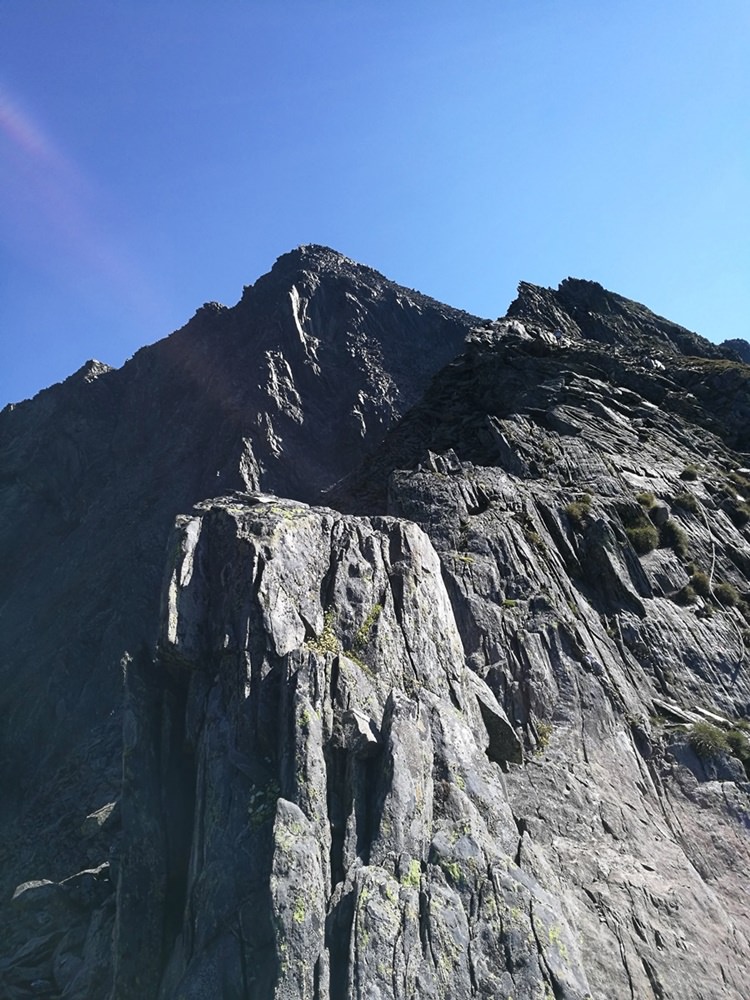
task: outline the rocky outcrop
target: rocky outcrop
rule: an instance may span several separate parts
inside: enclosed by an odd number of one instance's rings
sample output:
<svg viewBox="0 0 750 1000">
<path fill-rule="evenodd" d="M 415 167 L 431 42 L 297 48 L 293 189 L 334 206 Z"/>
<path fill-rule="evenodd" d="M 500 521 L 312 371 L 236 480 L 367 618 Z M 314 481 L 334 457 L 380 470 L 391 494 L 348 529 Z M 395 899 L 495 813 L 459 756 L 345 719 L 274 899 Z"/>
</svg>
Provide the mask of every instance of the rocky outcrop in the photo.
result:
<svg viewBox="0 0 750 1000">
<path fill-rule="evenodd" d="M 652 368 L 641 356 L 623 348 L 613 349 L 583 340 L 565 339 L 558 345 L 551 329 L 505 320 L 475 331 L 465 353 L 446 366 L 434 379 L 420 402 L 397 424 L 363 466 L 328 494 L 330 502 L 347 510 L 374 509 L 385 511 L 388 478 L 392 471 L 429 463 L 428 451 L 441 455 L 451 451 L 480 466 L 499 466 L 520 478 L 540 480 L 550 477 L 565 485 L 588 484 L 597 492 L 610 492 L 611 456 L 632 455 L 632 464 L 657 468 L 668 458 L 675 458 L 675 471 L 682 474 L 687 467 L 715 466 L 720 492 L 735 489 L 727 477 L 732 468 L 743 467 L 745 448 L 750 448 L 750 367 L 737 361 L 674 355 L 666 368 Z"/>
<path fill-rule="evenodd" d="M 665 692 L 679 705 L 709 701 L 731 718 L 748 692 L 745 672 L 728 676 L 735 623 L 722 611 L 703 619 L 650 590 L 646 573 L 608 502 L 594 499 L 579 525 L 551 489 L 546 496 L 499 470 L 455 467 L 394 476 L 390 502 L 413 519 L 356 518 L 269 498 L 237 496 L 201 505 L 178 524 L 171 551 L 157 659 L 132 668 L 141 691 L 126 722 L 139 762 L 153 754 L 154 732 L 161 732 L 161 761 L 139 766 L 122 802 L 129 853 L 119 866 L 117 956 L 133 956 L 118 967 L 114 996 L 167 996 L 381 996 L 741 997 L 750 953 L 746 930 L 748 784 L 741 768 L 706 769 L 683 735 L 664 721 Z M 435 547 L 415 524 L 428 502 L 443 530 L 427 522 Z M 673 671 L 666 664 L 690 650 L 695 660 Z M 161 725 L 154 725 L 154 689 L 160 688 Z M 150 888 L 129 906 L 129 894 L 139 884 Z"/>
<path fill-rule="evenodd" d="M 191 804 L 187 853 L 171 849 L 171 809 L 162 810 L 160 831 L 143 822 L 149 806 L 140 800 L 125 838 L 137 848 L 120 867 L 118 896 L 128 893 L 148 867 L 153 912 L 120 905 L 116 954 L 131 957 L 118 968 L 114 996 L 132 996 L 137 977 L 146 996 L 163 996 L 428 997 L 491 995 L 585 997 L 590 991 L 561 901 L 518 864 L 519 833 L 505 790 L 504 767 L 522 759 L 522 743 L 485 681 L 468 671 L 437 554 L 424 533 L 411 523 L 389 518 L 357 519 L 281 501 L 266 504 L 239 497 L 205 504 L 179 523 L 174 544 L 157 662 L 151 667 L 165 688 L 162 731 L 178 734 L 161 758 L 161 802 L 173 801 L 175 773 L 186 777 L 182 793 Z M 135 722 L 145 746 L 151 745 L 150 699 Z M 163 977 L 144 978 L 144 970 L 158 970 L 160 954 L 167 959 Z M 147 926 L 169 928 L 144 940 L 144 918 Z M 180 914 L 170 928 L 165 913 Z"/>
<path fill-rule="evenodd" d="M 722 342 L 720 346 L 725 350 L 734 352 L 743 363 L 750 363 L 750 342 L 742 338 L 734 338 Z"/>
<path fill-rule="evenodd" d="M 705 338 L 653 313 L 643 305 L 606 290 L 598 282 L 569 278 L 562 282 L 556 290 L 520 282 L 517 297 L 508 309 L 507 317 L 528 323 L 537 330 L 560 331 L 568 338 L 590 340 L 633 352 L 641 352 L 650 359 L 680 355 L 698 356 L 717 359 L 725 358 L 738 359 L 733 349 L 725 344 L 717 346 Z"/>
<path fill-rule="evenodd" d="M 743 645 L 744 618 L 734 609 L 684 607 L 656 590 L 649 579 L 649 556 L 640 556 L 625 533 L 623 496 L 595 496 L 580 515 L 568 490 L 522 481 L 496 470 L 467 467 L 445 479 L 433 472 L 396 474 L 391 487 L 391 506 L 406 516 L 419 516 L 424 496 L 439 491 L 441 529 L 426 523 L 441 556 L 443 571 L 470 666 L 483 676 L 536 753 L 510 769 L 505 784 L 521 837 L 519 855 L 547 889 L 561 891 L 582 950 L 581 959 L 594 997 L 742 997 L 744 969 L 750 957 L 742 898 L 746 892 L 748 785 L 743 769 L 709 773 L 690 748 L 684 730 L 667 724 L 662 697 L 685 706 L 717 706 L 726 720 L 746 716 L 749 684 Z M 690 524 L 697 552 L 702 532 Z M 472 501 L 478 495 L 486 497 L 483 511 Z"/>
<path fill-rule="evenodd" d="M 318 247 L 285 258 L 230 311 L 210 307 L 194 323 L 219 323 L 219 342 L 240 358 L 238 315 L 254 301 L 289 364 L 263 368 L 264 411 L 284 448 L 257 431 L 231 475 L 200 478 L 215 456 L 202 405 L 217 398 L 213 352 L 206 347 L 189 377 L 210 373 L 194 397 L 162 408 L 174 425 L 174 472 L 160 481 L 159 522 L 145 508 L 139 520 L 153 535 L 172 520 L 161 602 L 146 607 L 160 561 L 134 527 L 113 542 L 91 528 L 104 509 L 96 504 L 70 536 L 70 603 L 111 582 L 122 620 L 102 618 L 112 657 L 125 634 L 124 693 L 106 723 L 90 726 L 35 802 L 19 787 L 27 828 L 61 848 L 14 849 L 8 877 L 22 871 L 6 913 L 0 992 L 9 997 L 224 998 L 468 997 L 742 1000 L 750 970 L 748 720 L 750 709 L 750 473 L 744 451 L 750 395 L 746 366 L 686 331 L 589 282 L 566 281 L 557 292 L 523 285 L 507 319 L 476 327 L 464 352 L 444 368 L 363 465 L 327 493 L 328 508 L 313 505 L 312 487 L 339 474 L 302 447 L 316 427 L 345 473 L 357 421 L 348 384 L 319 392 L 340 347 L 370 379 L 373 405 L 409 374 L 382 324 L 393 314 L 425 331 L 465 320 Z M 92 367 L 23 411 L 36 428 L 85 426 L 80 399 L 125 377 Z M 173 469 L 167 444 L 150 440 L 137 418 L 143 467 L 127 496 L 136 498 L 154 468 Z M 36 599 L 31 569 L 18 570 L 21 593 Z M 69 806 L 77 819 L 75 838 L 54 815 Z M 24 706 L 20 682 L 6 697 L 15 714 Z M 110 556 L 109 578 L 97 562 L 94 541 Z M 91 663 L 101 671 L 103 647 L 89 640 Z M 53 517 L 27 485 L 45 525 Z M 167 511 L 176 498 L 186 498 L 176 522 Z M 122 748 L 121 784 L 110 774 Z M 362 339 L 346 334 L 357 313 Z"/>
</svg>

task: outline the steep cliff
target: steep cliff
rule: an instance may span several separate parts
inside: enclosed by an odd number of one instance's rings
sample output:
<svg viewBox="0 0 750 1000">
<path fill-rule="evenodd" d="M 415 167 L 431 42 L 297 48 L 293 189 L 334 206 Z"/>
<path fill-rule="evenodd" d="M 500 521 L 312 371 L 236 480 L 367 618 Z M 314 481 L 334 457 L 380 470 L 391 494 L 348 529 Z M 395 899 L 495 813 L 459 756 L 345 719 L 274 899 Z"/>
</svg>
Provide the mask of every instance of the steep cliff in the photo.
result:
<svg viewBox="0 0 750 1000">
<path fill-rule="evenodd" d="M 463 353 L 447 365 L 357 472 L 352 451 L 313 480 L 315 486 L 341 478 L 322 508 L 288 471 L 264 458 L 266 480 L 222 481 L 196 506 L 187 501 L 169 539 L 157 638 L 134 630 L 125 665 L 125 693 L 110 725 L 122 723 L 122 787 L 87 811 L 77 850 L 13 855 L 26 880 L 7 909 L 0 981 L 8 997 L 216 998 L 475 997 L 550 998 L 744 998 L 750 971 L 748 721 L 750 710 L 750 472 L 746 467 L 750 370 L 733 355 L 593 283 L 568 280 L 556 291 L 523 285 L 506 319 L 476 327 Z M 306 307 L 307 331 L 339 326 L 343 298 L 320 300 L 331 314 Z M 419 310 L 457 328 L 467 319 L 401 290 Z M 340 403 L 333 386 L 330 399 L 310 397 L 308 427 Z M 121 601 L 137 573 L 121 556 Z M 274 473 L 297 499 L 271 497 Z M 59 786 L 47 786 L 46 808 L 60 808 Z M 88 387 L 111 376 L 87 371 L 78 378 Z M 394 383 L 412 373 L 390 361 Z M 67 778 L 65 808 L 72 806 L 75 779 Z M 364 330 L 371 314 L 358 292 Z"/>
<path fill-rule="evenodd" d="M 139 352 L 118 371 L 92 361 L 66 381 L 0 413 L 0 548 L 4 570 L 0 582 L 0 777 L 4 798 L 0 815 L 0 892 L 5 900 L 21 880 L 38 875 L 57 880 L 108 857 L 109 833 L 91 822 L 82 836 L 81 824 L 119 796 L 123 652 L 154 645 L 158 624 L 159 595 L 168 535 L 176 515 L 206 497 L 232 489 L 262 489 L 309 501 L 351 469 L 402 412 L 418 399 L 433 372 L 458 353 L 475 319 L 398 285 L 332 251 L 312 245 L 285 255 L 230 308 L 207 303 L 181 331 Z M 116 809 L 105 826 L 117 823 Z"/>
</svg>

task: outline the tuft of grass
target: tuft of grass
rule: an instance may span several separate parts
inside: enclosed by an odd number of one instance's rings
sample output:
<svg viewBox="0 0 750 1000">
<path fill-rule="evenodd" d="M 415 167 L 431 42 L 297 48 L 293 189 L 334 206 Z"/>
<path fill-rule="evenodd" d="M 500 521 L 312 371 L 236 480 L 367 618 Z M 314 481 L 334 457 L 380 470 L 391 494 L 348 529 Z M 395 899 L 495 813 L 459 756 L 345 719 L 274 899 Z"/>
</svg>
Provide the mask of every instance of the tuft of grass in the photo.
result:
<svg viewBox="0 0 750 1000">
<path fill-rule="evenodd" d="M 626 534 L 633 548 L 640 554 L 645 554 L 656 548 L 659 543 L 659 533 L 651 521 L 641 508 L 628 507 L 621 510 L 621 517 Z"/>
<path fill-rule="evenodd" d="M 713 599 L 720 605 L 724 607 L 739 607 L 743 610 L 743 600 L 739 592 L 731 583 L 723 582 L 711 586 L 708 574 L 691 564 L 687 569 L 693 571 L 689 583 L 680 593 L 682 603 L 692 603 L 690 595 L 691 590 L 693 596 L 697 594 L 704 598 Z"/>
<path fill-rule="evenodd" d="M 697 513 L 699 508 L 698 501 L 692 493 L 686 491 L 676 494 L 672 499 L 672 503 L 677 506 L 692 513 Z"/>
<path fill-rule="evenodd" d="M 728 515 L 735 527 L 744 527 L 750 520 L 750 504 L 735 498 L 731 498 L 725 508 Z"/>
<path fill-rule="evenodd" d="M 525 512 L 518 512 L 513 515 L 515 520 L 520 524 L 525 538 L 529 543 L 543 550 L 545 547 L 544 543 L 536 528 L 533 520 L 529 514 Z"/>
<path fill-rule="evenodd" d="M 736 471 L 730 472 L 728 478 L 734 485 L 746 493 L 750 494 L 750 479 Z"/>
<path fill-rule="evenodd" d="M 354 640 L 354 649 L 359 652 L 365 647 L 369 639 L 370 634 L 383 609 L 381 603 L 376 603 L 370 611 L 362 624 L 357 631 Z"/>
<path fill-rule="evenodd" d="M 677 556 L 682 559 L 686 558 L 688 551 L 688 536 L 675 519 L 669 518 L 662 527 L 660 535 L 662 544 L 668 547 L 671 547 Z"/>
<path fill-rule="evenodd" d="M 637 502 L 646 509 L 650 509 L 656 504 L 655 495 L 649 491 L 642 491 L 635 495 Z"/>
<path fill-rule="evenodd" d="M 685 467 L 680 475 L 681 480 L 694 481 L 698 479 L 699 471 L 698 467 L 695 464 L 689 463 Z"/>
<path fill-rule="evenodd" d="M 340 646 L 337 638 L 335 634 L 333 623 L 335 615 L 334 609 L 330 608 L 325 612 L 323 628 L 319 636 L 307 641 L 308 646 L 312 649 L 319 653 L 324 654 L 328 653 L 335 654 L 340 652 Z"/>
<path fill-rule="evenodd" d="M 537 740 L 537 747 L 536 752 L 541 753 L 546 750 L 550 742 L 554 727 L 552 723 L 546 720 L 536 721 L 535 727 Z"/>
<path fill-rule="evenodd" d="M 702 597 L 710 597 L 711 590 L 709 578 L 707 574 L 701 570 L 696 568 L 691 577 L 690 584 L 695 592 Z"/>
<path fill-rule="evenodd" d="M 544 542 L 539 534 L 536 530 L 524 528 L 524 536 L 529 543 L 542 550 L 545 548 Z"/>
<path fill-rule="evenodd" d="M 631 544 L 638 554 L 645 554 L 651 551 L 657 547 L 659 542 L 659 535 L 657 530 L 652 524 L 624 529 Z"/>
<path fill-rule="evenodd" d="M 675 599 L 678 604 L 685 605 L 695 604 L 698 598 L 698 596 L 695 590 L 691 584 L 688 584 L 680 590 L 675 597 Z"/>
<path fill-rule="evenodd" d="M 689 731 L 689 742 L 698 755 L 703 759 L 709 759 L 723 752 L 729 752 L 730 747 L 726 736 L 722 730 L 708 722 L 699 721 L 693 724 Z"/>
<path fill-rule="evenodd" d="M 739 605 L 740 601 L 740 596 L 737 590 L 731 583 L 725 582 L 716 585 L 713 589 L 713 594 L 719 601 L 723 605 L 731 607 L 735 607 Z"/>
<path fill-rule="evenodd" d="M 580 525 L 584 517 L 589 514 L 592 502 L 592 498 L 590 494 L 586 493 L 578 497 L 578 499 L 568 504 L 564 509 L 569 518 L 574 525 Z"/>
<path fill-rule="evenodd" d="M 454 559 L 468 565 L 474 564 L 475 559 L 473 555 L 455 551 L 451 553 L 451 554 Z"/>
<path fill-rule="evenodd" d="M 743 764 L 746 774 L 750 776 L 750 741 L 745 733 L 739 728 L 735 727 L 725 734 L 725 738 L 731 753 Z"/>
</svg>

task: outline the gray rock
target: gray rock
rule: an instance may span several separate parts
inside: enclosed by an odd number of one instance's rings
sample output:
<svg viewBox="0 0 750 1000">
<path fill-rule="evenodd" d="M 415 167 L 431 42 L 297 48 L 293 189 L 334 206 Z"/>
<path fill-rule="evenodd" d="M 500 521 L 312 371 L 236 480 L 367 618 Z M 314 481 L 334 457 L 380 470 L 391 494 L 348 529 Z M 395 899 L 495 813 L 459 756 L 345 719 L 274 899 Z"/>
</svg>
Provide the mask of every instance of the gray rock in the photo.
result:
<svg viewBox="0 0 750 1000">
<path fill-rule="evenodd" d="M 497 701 L 490 688 L 476 674 L 468 673 L 467 678 L 479 705 L 480 711 L 488 732 L 489 742 L 487 753 L 489 759 L 501 764 L 505 762 L 523 763 L 523 745 L 510 723 L 504 710 Z"/>
<path fill-rule="evenodd" d="M 232 310 L 208 303 L 184 329 L 115 372 L 92 363 L 66 383 L 0 415 L 0 539 L 6 570 L 0 588 L 4 713 L 0 871 L 8 902 L 0 908 L 0 995 L 159 999 L 473 997 L 744 999 L 750 965 L 749 784 L 739 755 L 696 756 L 688 729 L 703 718 L 727 730 L 744 725 L 750 711 L 745 594 L 750 593 L 750 537 L 742 509 L 750 411 L 750 375 L 725 351 L 591 282 L 568 280 L 556 291 L 523 285 L 507 319 L 477 327 L 464 352 L 427 384 L 432 370 L 455 353 L 471 320 L 320 247 L 285 256 Z M 328 500 L 358 517 L 307 503 L 343 474 Z M 636 498 L 655 496 L 654 534 Z M 379 440 L 392 429 L 355 474 L 362 446 Z"/>
<path fill-rule="evenodd" d="M 161 904 L 166 928 L 171 893 L 190 903 L 164 940 L 167 958 L 161 994 L 220 998 L 232 974 L 264 996 L 422 996 L 475 996 L 474 962 L 489 974 L 516 945 L 489 936 L 487 893 L 496 898 L 495 880 L 514 870 L 517 833 L 496 763 L 520 757 L 520 742 L 485 682 L 469 674 L 437 555 L 419 527 L 388 517 L 369 522 L 298 504 L 292 517 L 283 505 L 242 506 L 232 498 L 203 505 L 177 524 L 156 672 L 186 694 L 164 701 L 163 731 L 185 732 L 191 690 L 203 675 L 200 716 L 190 723 L 194 750 L 174 741 L 162 763 L 162 795 L 174 795 L 172 774 L 192 775 L 189 859 L 179 887 L 169 879 Z M 494 978 L 521 996 L 543 995 L 546 983 L 576 998 L 586 974 L 572 949 Z M 541 898 L 566 941 L 573 941 L 560 902 L 520 872 L 491 910 L 499 916 L 512 909 L 530 933 Z M 125 841 L 137 840 L 145 815 L 162 826 L 153 843 L 170 842 L 168 813 L 130 800 L 139 790 L 124 790 Z M 117 954 L 133 954 L 143 926 L 124 918 L 137 867 L 121 867 Z M 127 996 L 128 965 L 122 961 L 115 972 L 115 995 Z M 150 701 L 144 688 L 143 708 L 134 707 L 136 732 L 148 717 Z M 220 954 L 224 964 L 214 986 L 207 986 Z M 245 970 L 252 968 L 260 986 L 251 986 Z M 295 632 L 298 618 L 311 624 Z M 226 635 L 245 638 L 226 645 Z M 261 903 L 270 892 L 270 912 Z M 245 858 L 240 868 L 229 857 Z"/>
</svg>

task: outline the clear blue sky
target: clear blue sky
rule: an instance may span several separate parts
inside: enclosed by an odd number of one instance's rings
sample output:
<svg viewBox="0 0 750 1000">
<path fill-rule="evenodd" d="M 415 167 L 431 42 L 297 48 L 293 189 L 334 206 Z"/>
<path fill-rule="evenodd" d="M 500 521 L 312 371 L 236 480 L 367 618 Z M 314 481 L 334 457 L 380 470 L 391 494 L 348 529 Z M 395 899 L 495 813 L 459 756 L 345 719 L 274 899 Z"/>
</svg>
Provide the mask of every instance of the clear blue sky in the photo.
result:
<svg viewBox="0 0 750 1000">
<path fill-rule="evenodd" d="M 486 317 L 504 314 L 520 279 L 555 287 L 566 275 L 593 279 L 712 339 L 750 335 L 750 5 L 747 0 L 543 0 L 268 0 L 148 0 L 0 0 L 0 406 L 67 376 L 91 356 L 118 366 L 137 349 L 181 326 L 206 299 L 232 304 L 278 255 L 303 242 L 325 243 L 407 285 Z"/>
</svg>

